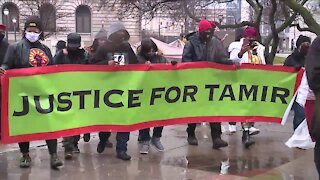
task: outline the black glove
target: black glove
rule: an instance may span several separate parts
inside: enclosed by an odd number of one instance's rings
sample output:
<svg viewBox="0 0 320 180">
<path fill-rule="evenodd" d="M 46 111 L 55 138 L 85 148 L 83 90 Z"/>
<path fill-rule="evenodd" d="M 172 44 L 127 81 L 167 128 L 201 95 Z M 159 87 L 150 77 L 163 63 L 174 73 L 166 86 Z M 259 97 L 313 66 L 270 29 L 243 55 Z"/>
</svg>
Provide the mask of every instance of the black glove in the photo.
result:
<svg viewBox="0 0 320 180">
<path fill-rule="evenodd" d="M 171 65 L 173 65 L 173 66 L 177 64 L 179 62 L 175 61 L 171 61 Z"/>
</svg>

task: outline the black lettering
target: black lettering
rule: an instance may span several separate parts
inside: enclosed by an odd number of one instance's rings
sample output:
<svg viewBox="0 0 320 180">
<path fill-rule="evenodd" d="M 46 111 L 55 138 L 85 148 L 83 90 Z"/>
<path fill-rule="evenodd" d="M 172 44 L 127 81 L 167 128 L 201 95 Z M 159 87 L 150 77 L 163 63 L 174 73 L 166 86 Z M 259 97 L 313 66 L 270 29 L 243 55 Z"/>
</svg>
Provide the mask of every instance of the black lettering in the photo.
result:
<svg viewBox="0 0 320 180">
<path fill-rule="evenodd" d="M 47 109 L 43 109 L 41 106 L 40 101 L 40 96 L 34 96 L 34 101 L 36 106 L 36 110 L 40 113 L 43 114 L 47 114 L 53 112 L 54 104 L 53 106 L 54 95 L 49 95 L 49 107 Z"/>
<path fill-rule="evenodd" d="M 162 92 L 166 90 L 165 89 L 164 87 L 160 88 L 153 88 L 152 90 L 150 102 L 150 105 L 154 105 L 155 103 L 155 99 L 157 98 L 161 98 L 161 94 L 157 94 L 158 92 Z"/>
<path fill-rule="evenodd" d="M 229 98 L 233 101 L 235 101 L 235 98 L 233 90 L 231 85 L 225 85 L 225 86 L 221 95 L 219 101 L 222 101 L 224 98 L 229 97 L 231 97 Z M 228 90 L 228 94 L 227 92 Z"/>
<path fill-rule="evenodd" d="M 141 106 L 141 102 L 138 102 L 134 103 L 134 101 L 139 101 L 139 96 L 135 96 L 135 95 L 142 94 L 143 92 L 143 90 L 129 90 L 128 93 L 128 108 L 136 107 L 140 107 Z"/>
<path fill-rule="evenodd" d="M 29 103 L 28 96 L 22 96 L 22 100 L 23 110 L 19 112 L 15 111 L 14 110 L 13 116 L 23 116 L 29 113 Z"/>
<path fill-rule="evenodd" d="M 261 99 L 261 101 L 266 102 L 266 99 L 268 90 L 268 86 L 263 86 L 262 94 Z"/>
<path fill-rule="evenodd" d="M 122 102 L 116 103 L 114 103 L 110 101 L 110 97 L 111 95 L 116 94 L 122 96 L 124 92 L 125 91 L 119 90 L 111 90 L 107 92 L 104 96 L 104 102 L 108 107 L 117 108 L 122 107 L 124 106 Z"/>
<path fill-rule="evenodd" d="M 272 95 L 271 100 L 271 102 L 276 102 L 277 97 L 280 98 L 281 102 L 283 103 L 281 104 L 287 104 L 286 98 L 290 95 L 290 91 L 288 89 L 284 88 L 277 87 L 273 87 Z"/>
<path fill-rule="evenodd" d="M 63 92 L 58 95 L 58 100 L 59 104 L 67 104 L 67 106 L 66 107 L 62 107 L 59 105 L 58 104 L 57 110 L 60 111 L 67 111 L 71 109 L 72 107 L 72 101 L 69 99 L 63 99 L 63 96 L 66 96 L 70 98 L 71 94 L 72 93 Z"/>
<path fill-rule="evenodd" d="M 187 97 L 189 96 L 192 102 L 196 101 L 195 96 L 196 95 L 198 91 L 198 87 L 196 86 L 185 86 L 184 89 L 183 102 L 187 102 Z M 189 93 L 189 90 L 193 90 L 191 91 Z"/>
<path fill-rule="evenodd" d="M 88 91 L 75 91 L 73 92 L 73 96 L 77 96 L 78 94 L 79 98 L 80 106 L 79 108 L 81 109 L 85 109 L 85 95 L 89 95 L 91 94 L 91 90 L 86 90 Z"/>
<path fill-rule="evenodd" d="M 94 108 L 99 108 L 100 106 L 99 107 L 100 95 L 100 90 L 95 90 L 94 93 L 95 91 L 94 102 Z"/>
<path fill-rule="evenodd" d="M 213 101 L 214 99 L 214 89 L 218 88 L 221 86 L 216 84 L 214 85 L 205 85 L 206 90 L 207 89 L 210 89 L 209 96 L 209 101 Z"/>
<path fill-rule="evenodd" d="M 166 91 L 165 98 L 166 102 L 170 103 L 174 103 L 178 101 L 180 99 L 181 95 L 181 91 L 179 87 L 171 87 Z M 176 96 L 172 99 L 170 99 L 170 94 L 173 90 L 174 91 L 176 92 Z"/>
<path fill-rule="evenodd" d="M 257 97 L 258 87 L 257 85 L 252 85 L 249 91 L 248 90 L 246 85 L 240 85 L 240 90 L 239 101 L 242 101 L 243 99 L 244 94 L 247 100 L 249 100 L 249 98 L 252 94 L 252 101 L 257 101 Z"/>
</svg>

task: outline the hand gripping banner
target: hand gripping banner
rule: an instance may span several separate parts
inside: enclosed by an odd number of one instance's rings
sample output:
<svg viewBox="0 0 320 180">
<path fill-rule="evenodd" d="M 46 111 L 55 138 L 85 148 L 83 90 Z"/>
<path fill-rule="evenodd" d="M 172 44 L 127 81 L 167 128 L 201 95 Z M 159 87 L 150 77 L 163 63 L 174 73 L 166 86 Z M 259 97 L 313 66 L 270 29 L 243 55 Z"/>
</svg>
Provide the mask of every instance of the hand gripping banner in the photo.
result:
<svg viewBox="0 0 320 180">
<path fill-rule="evenodd" d="M 2 87 L 2 143 L 8 143 L 57 138 L 91 132 L 106 131 L 127 132 L 150 127 L 201 122 L 273 122 L 280 123 L 287 108 L 293 97 L 295 91 L 300 83 L 303 72 L 296 72 L 295 69 L 277 66 L 243 65 L 239 68 L 232 66 L 211 63 L 201 62 L 199 63 L 187 63 L 174 65 L 168 64 L 154 65 L 102 66 L 90 65 L 69 65 L 9 70 L 1 77 Z"/>
</svg>

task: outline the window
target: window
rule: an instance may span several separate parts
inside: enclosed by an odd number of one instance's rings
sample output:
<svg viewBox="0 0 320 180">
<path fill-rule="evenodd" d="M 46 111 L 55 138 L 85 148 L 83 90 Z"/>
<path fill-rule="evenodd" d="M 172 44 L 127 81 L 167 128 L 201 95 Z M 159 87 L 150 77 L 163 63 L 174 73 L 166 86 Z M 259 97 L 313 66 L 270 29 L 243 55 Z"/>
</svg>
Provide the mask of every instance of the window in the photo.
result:
<svg viewBox="0 0 320 180">
<path fill-rule="evenodd" d="M 7 27 L 8 31 L 14 31 L 14 29 L 15 27 L 17 32 L 19 29 L 19 11 L 17 7 L 14 3 L 10 2 L 6 3 L 2 6 L 2 21 Z M 4 10 L 7 9 L 9 12 L 9 14 L 7 15 L 4 14 Z M 16 23 L 13 23 L 14 18 L 16 21 Z"/>
<path fill-rule="evenodd" d="M 84 5 L 81 5 L 77 7 L 76 12 L 76 32 L 81 33 L 91 33 L 91 13 L 89 7 Z"/>
<path fill-rule="evenodd" d="M 42 23 L 43 26 L 43 30 L 49 32 L 47 31 L 54 32 L 56 31 L 56 11 L 55 7 L 51 4 L 43 4 L 40 8 L 40 16 Z"/>
</svg>

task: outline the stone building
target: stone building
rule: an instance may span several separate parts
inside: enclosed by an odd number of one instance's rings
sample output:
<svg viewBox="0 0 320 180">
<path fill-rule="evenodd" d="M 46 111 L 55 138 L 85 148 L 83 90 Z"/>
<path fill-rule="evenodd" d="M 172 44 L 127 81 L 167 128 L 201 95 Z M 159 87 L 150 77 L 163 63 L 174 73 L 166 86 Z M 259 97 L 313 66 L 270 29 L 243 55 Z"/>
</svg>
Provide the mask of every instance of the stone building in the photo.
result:
<svg viewBox="0 0 320 180">
<path fill-rule="evenodd" d="M 83 46 L 90 46 L 96 33 L 103 27 L 107 30 L 111 23 L 121 20 L 128 30 L 131 35 L 130 41 L 134 43 L 140 40 L 140 32 L 141 22 L 137 16 L 130 15 L 120 16 L 116 10 L 117 8 L 112 9 L 106 4 L 102 4 L 101 1 L 95 0 L 0 0 L 0 6 L 2 11 L 0 21 L 8 26 L 8 32 L 9 42 L 21 39 L 22 34 L 26 17 L 30 15 L 39 15 L 43 21 L 46 38 L 44 42 L 47 45 L 52 49 L 54 49 L 55 45 L 58 40 L 66 40 L 67 33 L 76 32 L 82 35 Z M 111 1 L 106 1 L 111 3 Z"/>
</svg>

